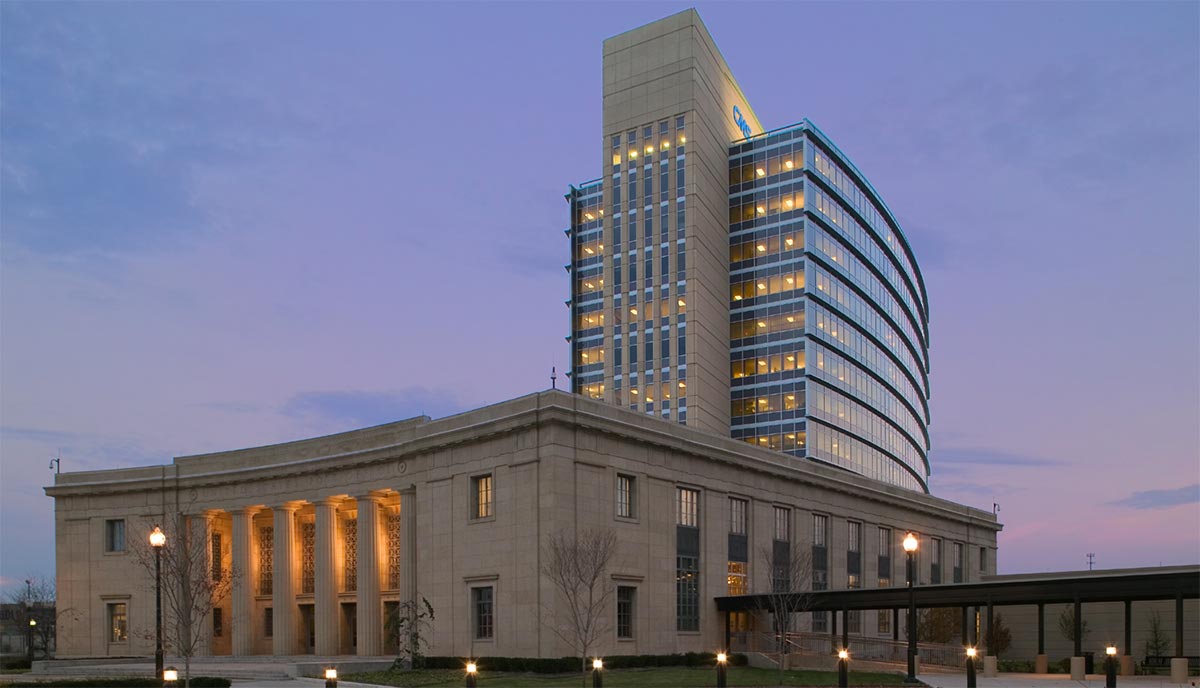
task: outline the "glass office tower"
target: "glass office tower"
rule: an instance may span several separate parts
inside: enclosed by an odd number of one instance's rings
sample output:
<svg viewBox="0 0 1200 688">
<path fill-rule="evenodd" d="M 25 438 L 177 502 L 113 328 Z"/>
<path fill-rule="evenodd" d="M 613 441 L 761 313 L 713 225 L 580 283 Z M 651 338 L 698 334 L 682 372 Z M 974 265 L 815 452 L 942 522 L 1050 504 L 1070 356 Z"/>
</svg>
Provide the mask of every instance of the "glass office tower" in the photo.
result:
<svg viewBox="0 0 1200 688">
<path fill-rule="evenodd" d="M 604 176 L 570 189 L 571 299 L 572 388 L 576 393 L 915 490 L 928 491 L 928 312 L 924 285 L 907 241 L 881 198 L 845 155 L 808 120 L 765 134 L 696 13 L 689 10 L 605 41 Z"/>
</svg>

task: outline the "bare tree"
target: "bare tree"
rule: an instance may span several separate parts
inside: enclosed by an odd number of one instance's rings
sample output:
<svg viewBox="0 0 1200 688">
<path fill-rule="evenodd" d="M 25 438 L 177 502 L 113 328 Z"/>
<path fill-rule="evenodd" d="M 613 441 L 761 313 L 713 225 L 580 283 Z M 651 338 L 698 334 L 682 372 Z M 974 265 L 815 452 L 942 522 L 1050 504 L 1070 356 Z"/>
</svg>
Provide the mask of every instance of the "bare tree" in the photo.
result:
<svg viewBox="0 0 1200 688">
<path fill-rule="evenodd" d="M 606 576 L 610 563 L 616 552 L 617 535 L 610 529 L 589 529 L 578 533 L 563 530 L 552 536 L 543 553 L 543 572 L 553 583 L 565 599 L 566 606 L 547 611 L 550 628 L 581 656 L 581 667 L 586 682 L 587 662 L 589 651 L 609 628 L 608 606 L 613 589 Z"/>
<path fill-rule="evenodd" d="M 810 549 L 797 547 L 790 543 L 777 541 L 771 545 L 759 548 L 759 559 L 769 574 L 769 587 L 767 599 L 767 609 L 773 618 L 775 644 L 779 657 L 779 682 L 783 682 L 783 672 L 787 668 L 788 642 L 787 634 L 791 632 L 795 615 L 808 610 L 812 606 L 813 597 L 811 589 L 812 559 Z"/>
<path fill-rule="evenodd" d="M 192 659 L 207 640 L 208 623 L 214 608 L 219 607 L 231 592 L 235 572 L 223 568 L 224 552 L 213 553 L 205 519 L 179 514 L 174 515 L 171 523 L 160 525 L 168 538 L 161 550 L 161 562 L 164 646 L 184 660 L 184 688 L 190 688 L 190 668 Z M 139 565 L 149 577 L 151 589 L 154 585 L 156 553 L 144 537 L 130 540 L 130 549 Z M 152 630 L 140 633 L 143 637 L 154 638 Z M 144 530 L 148 534 L 153 528 L 148 523 Z"/>
<path fill-rule="evenodd" d="M 7 602 L 19 606 L 23 612 L 20 621 L 22 630 L 27 632 L 32 639 L 27 651 L 31 660 L 36 658 L 39 647 L 44 658 L 49 658 L 55 640 L 57 624 L 60 617 L 73 621 L 79 616 L 74 609 L 56 610 L 56 588 L 54 579 L 31 575 L 24 579 L 22 587 L 15 588 L 4 596 Z"/>
</svg>

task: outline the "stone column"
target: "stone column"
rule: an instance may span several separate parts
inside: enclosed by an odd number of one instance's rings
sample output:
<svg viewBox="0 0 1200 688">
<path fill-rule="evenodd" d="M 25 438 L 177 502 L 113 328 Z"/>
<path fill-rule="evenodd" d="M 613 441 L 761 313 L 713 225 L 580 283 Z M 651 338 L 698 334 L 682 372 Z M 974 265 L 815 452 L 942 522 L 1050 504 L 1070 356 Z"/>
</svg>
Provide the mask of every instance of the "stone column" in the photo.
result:
<svg viewBox="0 0 1200 688">
<path fill-rule="evenodd" d="M 202 538 L 205 556 L 201 557 L 197 565 L 205 567 L 203 573 L 195 571 L 192 575 L 192 580 L 198 580 L 201 575 L 211 581 L 214 564 L 212 545 L 213 534 L 216 529 L 216 516 L 218 512 L 213 510 L 206 510 L 201 515 L 191 517 L 192 522 L 191 533 L 193 537 Z M 196 646 L 195 657 L 212 656 L 214 639 L 210 611 L 210 618 L 197 629 L 200 639 Z M 219 567 L 219 558 L 216 563 Z M 219 603 L 212 606 L 218 607 Z"/>
<path fill-rule="evenodd" d="M 315 654 L 319 656 L 331 656 L 339 654 L 340 646 L 337 589 L 337 577 L 335 569 L 335 544 L 337 540 L 337 506 L 339 499 L 323 499 L 315 502 L 314 587 Z"/>
<path fill-rule="evenodd" d="M 408 603 L 415 603 L 417 599 L 416 538 L 416 491 L 414 486 L 400 492 L 400 559 L 399 600 L 402 605 Z"/>
<path fill-rule="evenodd" d="M 378 554 L 379 524 L 379 511 L 378 497 L 371 495 L 357 497 L 357 595 L 356 610 L 357 624 L 357 655 L 362 656 L 378 656 L 382 654 L 382 615 L 380 569 Z"/>
<path fill-rule="evenodd" d="M 233 562 L 233 575 L 231 597 L 232 654 L 236 656 L 247 656 L 253 654 L 254 642 L 253 624 L 254 592 L 257 581 L 255 575 L 258 567 L 252 566 L 254 541 L 253 534 L 253 516 L 258 511 L 258 507 L 247 507 L 233 512 L 231 549 Z"/>
<path fill-rule="evenodd" d="M 413 487 L 400 492 L 401 553 L 399 593 L 401 602 L 417 601 L 417 590 L 416 503 L 416 489 Z"/>
<path fill-rule="evenodd" d="M 277 656 L 289 656 L 297 653 L 297 641 L 300 631 L 299 616 L 295 598 L 295 566 L 296 562 L 295 531 L 295 512 L 297 507 L 293 502 L 272 507 L 274 517 L 273 550 L 273 654 Z"/>
</svg>

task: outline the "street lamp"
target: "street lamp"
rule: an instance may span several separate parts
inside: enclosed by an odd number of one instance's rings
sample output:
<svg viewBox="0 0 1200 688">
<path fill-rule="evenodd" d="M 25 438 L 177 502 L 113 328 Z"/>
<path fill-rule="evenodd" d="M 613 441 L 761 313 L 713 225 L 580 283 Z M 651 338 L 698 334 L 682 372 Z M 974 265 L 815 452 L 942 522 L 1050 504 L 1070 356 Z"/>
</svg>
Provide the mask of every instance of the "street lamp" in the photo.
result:
<svg viewBox="0 0 1200 688">
<path fill-rule="evenodd" d="M 324 673 L 325 681 L 325 688 L 337 688 L 337 672 L 336 668 L 331 667 L 325 669 Z"/>
<path fill-rule="evenodd" d="M 967 647 L 966 652 L 967 658 L 966 662 L 967 680 L 967 688 L 977 688 L 976 676 L 975 659 L 977 652 L 975 647 Z"/>
<path fill-rule="evenodd" d="M 34 629 L 37 624 L 36 619 L 30 618 L 28 622 L 28 641 L 27 639 L 29 657 L 31 664 L 34 656 L 34 648 L 33 641 Z"/>
<path fill-rule="evenodd" d="M 916 658 L 917 654 L 916 635 L 915 574 L 915 555 L 919 545 L 919 541 L 916 535 L 910 531 L 904 536 L 903 545 L 907 558 L 907 583 L 909 591 L 909 604 L 907 630 L 908 644 L 908 656 L 906 684 L 914 684 L 918 682 L 916 678 Z"/>
<path fill-rule="evenodd" d="M 476 680 L 477 666 L 475 662 L 468 662 L 466 666 L 466 688 L 476 688 Z"/>
<path fill-rule="evenodd" d="M 163 675 L 162 611 L 161 604 L 161 551 L 166 542 L 166 537 L 159 526 L 155 525 L 149 537 L 149 542 L 155 553 L 155 584 L 156 606 L 156 638 L 155 661 L 155 676 Z"/>
<path fill-rule="evenodd" d="M 841 648 L 838 652 L 838 684 L 839 688 L 847 688 L 848 684 L 848 665 L 850 656 L 848 650 Z"/>
<path fill-rule="evenodd" d="M 600 658 L 594 658 L 592 664 L 593 671 L 592 672 L 592 680 L 593 688 L 602 688 L 603 682 L 602 674 L 603 664 L 603 660 Z"/>
<path fill-rule="evenodd" d="M 721 652 L 716 655 L 717 667 L 717 688 L 726 688 L 727 684 L 727 656 L 725 652 Z"/>
<path fill-rule="evenodd" d="M 1117 648 L 1111 644 L 1106 647 L 1106 679 L 1105 688 L 1116 688 L 1116 662 Z"/>
</svg>

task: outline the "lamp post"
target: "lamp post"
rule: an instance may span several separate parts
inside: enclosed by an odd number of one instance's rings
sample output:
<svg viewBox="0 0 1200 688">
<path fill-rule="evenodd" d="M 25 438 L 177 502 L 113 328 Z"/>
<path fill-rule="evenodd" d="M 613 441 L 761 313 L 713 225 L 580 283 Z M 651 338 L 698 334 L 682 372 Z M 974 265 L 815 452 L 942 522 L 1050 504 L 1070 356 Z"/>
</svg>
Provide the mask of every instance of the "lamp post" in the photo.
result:
<svg viewBox="0 0 1200 688">
<path fill-rule="evenodd" d="M 849 653 L 847 649 L 840 649 L 838 652 L 838 684 L 839 688 L 848 688 L 848 673 Z"/>
<path fill-rule="evenodd" d="M 919 545 L 919 540 L 913 532 L 907 532 L 903 541 L 903 545 L 907 559 L 906 563 L 907 581 L 909 592 L 909 604 L 907 624 L 908 654 L 906 684 L 917 684 L 916 673 L 916 658 L 917 654 L 916 635 L 915 574 L 915 555 Z"/>
<path fill-rule="evenodd" d="M 31 662 L 31 665 L 34 657 L 34 649 L 33 642 L 34 630 L 37 624 L 36 619 L 30 618 L 28 622 L 28 633 L 27 646 L 30 664 Z"/>
<path fill-rule="evenodd" d="M 600 658 L 594 658 L 592 664 L 592 682 L 593 688 L 602 688 L 603 684 L 602 672 L 603 666 L 603 660 Z"/>
<path fill-rule="evenodd" d="M 161 605 L 161 551 L 166 542 L 166 537 L 159 526 L 155 525 L 149 537 L 149 542 L 155 553 L 155 581 L 156 637 L 155 660 L 155 676 L 163 676 L 162 610 Z"/>
<path fill-rule="evenodd" d="M 966 662 L 967 682 L 967 688 L 977 688 L 975 661 L 977 650 L 973 647 L 967 647 L 966 652 L 967 658 Z"/>
<path fill-rule="evenodd" d="M 335 667 L 325 668 L 324 674 L 325 680 L 325 688 L 337 688 L 337 671 Z"/>
<path fill-rule="evenodd" d="M 25 582 L 27 586 L 27 594 L 25 600 L 25 608 L 28 621 L 27 646 L 27 652 L 29 661 L 31 665 L 34 657 L 33 640 L 33 630 L 37 623 L 33 617 L 32 579 L 26 579 Z"/>
<path fill-rule="evenodd" d="M 726 688 L 727 684 L 727 662 L 728 658 L 725 652 L 718 653 L 716 658 L 717 664 L 717 688 Z"/>
<path fill-rule="evenodd" d="M 468 662 L 466 666 L 466 683 L 465 681 L 466 688 L 476 688 L 476 680 L 477 666 L 475 662 Z"/>
<path fill-rule="evenodd" d="M 1116 660 L 1117 648 L 1113 645 L 1106 646 L 1106 679 L 1105 688 L 1116 688 Z"/>
</svg>

